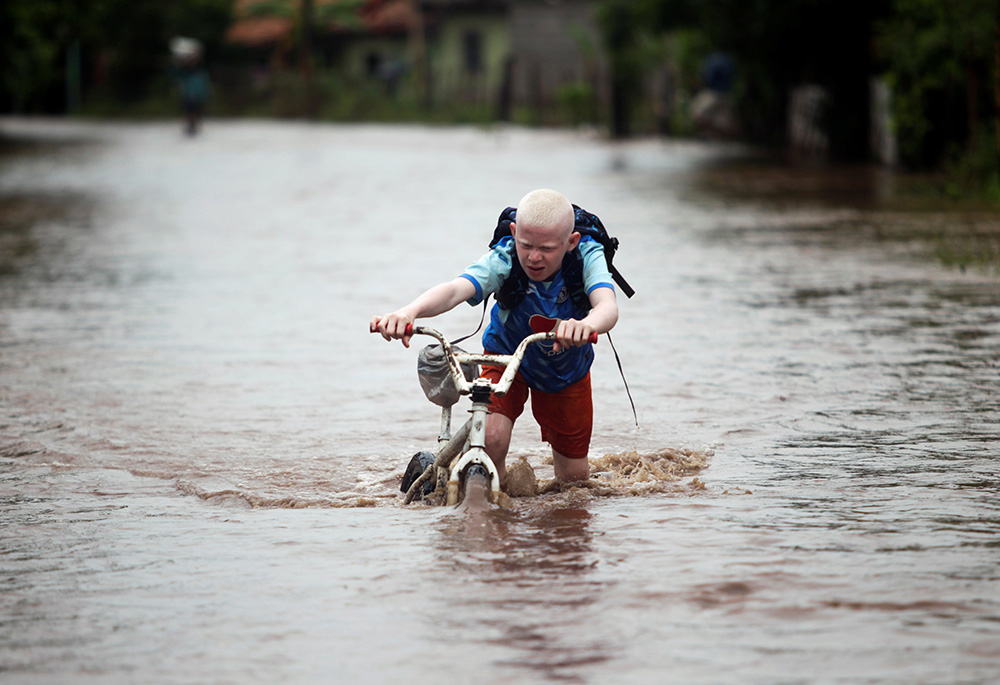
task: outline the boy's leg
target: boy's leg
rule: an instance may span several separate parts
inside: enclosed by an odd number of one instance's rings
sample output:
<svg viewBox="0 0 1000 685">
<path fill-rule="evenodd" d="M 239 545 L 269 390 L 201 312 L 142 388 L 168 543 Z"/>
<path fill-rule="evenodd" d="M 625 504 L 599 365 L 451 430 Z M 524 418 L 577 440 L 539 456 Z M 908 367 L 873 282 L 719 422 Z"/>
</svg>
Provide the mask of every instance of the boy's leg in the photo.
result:
<svg viewBox="0 0 1000 685">
<path fill-rule="evenodd" d="M 563 482 L 583 480 L 589 477 L 588 455 L 593 425 L 593 409 L 590 374 L 560 392 L 552 393 L 532 392 L 532 412 L 542 431 L 542 438 L 552 446 L 554 466 L 556 478 Z"/>
<path fill-rule="evenodd" d="M 485 426 L 485 448 L 495 465 L 502 482 L 506 472 L 505 461 L 509 449 L 513 425 L 522 412 L 528 397 L 528 387 L 522 376 L 517 374 L 507 394 L 502 397 L 491 397 L 490 409 Z M 488 378 L 496 384 L 505 368 L 483 365 L 480 376 Z"/>
<path fill-rule="evenodd" d="M 553 449 L 552 451 L 556 478 L 561 482 L 571 482 L 589 479 L 589 462 L 587 458 L 570 458 L 563 455 Z"/>
<path fill-rule="evenodd" d="M 505 459 L 509 449 L 514 421 L 506 416 L 496 413 L 492 413 L 488 415 L 486 423 L 485 448 L 495 465 L 502 482 L 505 475 Z"/>
</svg>

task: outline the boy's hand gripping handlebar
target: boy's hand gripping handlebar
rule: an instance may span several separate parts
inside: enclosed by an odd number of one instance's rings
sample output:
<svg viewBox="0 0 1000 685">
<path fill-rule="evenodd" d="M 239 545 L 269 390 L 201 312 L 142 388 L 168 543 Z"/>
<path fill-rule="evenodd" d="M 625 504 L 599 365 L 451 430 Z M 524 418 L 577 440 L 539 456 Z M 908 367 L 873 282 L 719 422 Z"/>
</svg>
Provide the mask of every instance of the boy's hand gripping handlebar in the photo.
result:
<svg viewBox="0 0 1000 685">
<path fill-rule="evenodd" d="M 452 378 L 456 388 L 461 395 L 471 394 L 473 383 L 467 380 L 461 368 L 461 364 L 470 362 L 506 367 L 498 382 L 492 385 L 491 390 L 495 395 L 501 396 L 506 394 L 516 374 L 528 345 L 538 342 L 557 340 L 555 331 L 532 334 L 523 339 L 511 355 L 474 354 L 455 352 L 452 346 L 439 331 L 431 328 L 407 324 L 403 335 L 427 335 L 438 340 L 443 348 Z M 588 342 L 592 344 L 597 343 L 598 335 L 595 331 L 589 338 Z M 370 333 L 378 332 L 374 325 L 370 325 Z"/>
<path fill-rule="evenodd" d="M 409 486 L 404 503 L 410 503 L 427 481 L 444 470 L 451 470 L 447 482 L 447 504 L 457 504 L 460 479 L 465 468 L 477 463 L 490 474 L 491 487 L 494 499 L 500 492 L 499 473 L 485 449 L 485 420 L 491 396 L 503 396 L 509 391 L 528 346 L 537 342 L 557 340 L 555 332 L 538 333 L 526 336 L 511 355 L 471 354 L 458 350 L 438 331 L 432 328 L 416 327 L 407 322 L 400 336 L 398 326 L 394 335 L 406 340 L 413 335 L 426 335 L 434 338 L 440 343 L 454 387 L 460 395 L 471 395 L 473 415 L 455 435 L 450 435 L 451 405 L 442 409 L 442 435 L 439 439 L 440 448 L 436 457 Z M 461 366 L 468 363 L 483 364 L 506 367 L 496 383 L 481 375 L 469 382 Z M 369 332 L 378 333 L 378 321 L 373 319 Z M 589 335 L 589 343 L 597 343 L 597 333 Z"/>
<path fill-rule="evenodd" d="M 405 334 L 409 336 L 414 334 L 414 329 L 413 324 L 408 323 L 405 329 Z M 595 332 L 589 336 L 588 342 L 595 345 L 598 341 L 598 334 Z M 422 333 L 433 335 L 432 333 L 427 332 L 434 329 L 426 329 L 421 327 L 417 332 L 424 332 Z M 544 334 L 552 336 L 543 339 L 555 339 L 555 334 L 551 332 Z M 370 329 L 372 333 L 377 332 L 375 329 Z M 533 335 L 528 337 L 534 337 Z"/>
<path fill-rule="evenodd" d="M 407 336 L 412 336 L 414 333 L 414 327 L 412 323 L 407 323 L 404 333 Z M 598 341 L 598 334 L 595 332 L 589 336 L 588 342 L 595 345 Z M 370 324 L 370 333 L 378 333 L 377 327 L 374 324 Z M 434 329 L 423 329 L 422 327 L 417 330 L 418 334 L 422 332 L 426 334 L 433 335 L 432 333 L 426 333 L 426 331 L 430 331 Z M 551 335 L 548 339 L 555 339 L 555 334 L 550 332 L 544 335 Z"/>
</svg>

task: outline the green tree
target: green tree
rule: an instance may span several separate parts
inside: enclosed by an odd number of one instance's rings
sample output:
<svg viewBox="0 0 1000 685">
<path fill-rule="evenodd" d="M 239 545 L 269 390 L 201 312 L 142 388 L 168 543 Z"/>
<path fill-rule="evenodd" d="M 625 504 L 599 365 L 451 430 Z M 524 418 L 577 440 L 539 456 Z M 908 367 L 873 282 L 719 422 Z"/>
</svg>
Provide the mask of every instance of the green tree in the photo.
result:
<svg viewBox="0 0 1000 685">
<path fill-rule="evenodd" d="M 264 16 L 274 16 L 288 19 L 292 27 L 291 43 L 297 48 L 299 68 L 307 78 L 311 78 L 314 70 L 314 42 L 317 26 L 328 27 L 332 25 L 353 28 L 360 26 L 358 13 L 366 0 L 341 0 L 340 2 L 317 5 L 315 0 L 261 0 L 250 5 L 247 9 L 247 15 L 251 17 Z"/>
<path fill-rule="evenodd" d="M 611 123 L 612 135 L 618 138 L 627 137 L 630 133 L 631 112 L 642 74 L 642 65 L 637 48 L 639 37 L 643 32 L 640 7 L 629 0 L 606 0 L 598 6 L 597 20 L 603 34 L 610 58 L 611 82 Z"/>
<path fill-rule="evenodd" d="M 868 79 L 873 70 L 870 46 L 873 21 L 885 12 L 887 0 L 634 0 L 637 19 L 645 29 L 658 31 L 697 30 L 705 35 L 712 46 L 733 56 L 736 64 L 735 95 L 744 133 L 752 141 L 778 145 L 784 142 L 787 99 L 790 88 L 801 83 L 817 83 L 827 88 L 831 95 L 827 122 L 832 151 L 840 157 L 857 158 L 867 155 Z"/>
<path fill-rule="evenodd" d="M 877 25 L 877 48 L 893 92 L 893 112 L 902 160 L 911 167 L 936 167 L 957 147 L 972 155 L 983 144 L 982 137 L 990 137 L 990 147 L 995 150 L 995 128 L 990 125 L 997 115 L 993 94 L 1000 22 L 998 0 L 965 0 L 958 2 L 943 0 L 893 0 L 891 14 Z"/>
<path fill-rule="evenodd" d="M 155 0 L 4 0 L 0 5 L 0 109 L 11 111 L 62 111 L 66 108 L 65 87 L 67 67 L 74 62 L 67 57 L 82 53 L 88 74 L 99 60 L 106 60 L 111 93 L 121 99 L 138 99 L 145 96 L 158 78 L 162 77 L 170 38 L 178 34 L 199 38 L 211 50 L 220 43 L 230 20 L 231 0 L 176 0 L 166 3 Z"/>
<path fill-rule="evenodd" d="M 100 36 L 100 48 L 109 58 L 108 67 L 111 93 L 115 98 L 126 101 L 136 101 L 148 96 L 152 87 L 162 87 L 170 38 L 180 35 L 198 39 L 203 43 L 208 60 L 219 49 L 226 29 L 231 21 L 231 0 L 176 0 L 167 4 L 151 0 L 103 0 L 103 7 L 94 18 L 102 28 Z"/>
<path fill-rule="evenodd" d="M 101 5 L 101 0 L 88 3 L 78 0 L 5 0 L 0 6 L 0 109 L 17 112 L 28 112 L 48 109 L 53 106 L 53 100 L 62 98 L 61 86 L 64 76 L 64 60 L 68 46 L 94 37 L 93 9 Z"/>
<path fill-rule="evenodd" d="M 309 117 L 316 117 L 322 105 L 322 94 L 316 83 L 314 45 L 318 27 L 328 29 L 332 27 L 355 28 L 361 25 L 359 13 L 366 0 L 343 0 L 333 3 L 317 4 L 315 0 L 259 0 L 248 7 L 246 11 L 249 17 L 280 17 L 288 20 L 291 28 L 288 45 L 297 55 L 298 66 L 301 76 L 302 111 Z"/>
</svg>

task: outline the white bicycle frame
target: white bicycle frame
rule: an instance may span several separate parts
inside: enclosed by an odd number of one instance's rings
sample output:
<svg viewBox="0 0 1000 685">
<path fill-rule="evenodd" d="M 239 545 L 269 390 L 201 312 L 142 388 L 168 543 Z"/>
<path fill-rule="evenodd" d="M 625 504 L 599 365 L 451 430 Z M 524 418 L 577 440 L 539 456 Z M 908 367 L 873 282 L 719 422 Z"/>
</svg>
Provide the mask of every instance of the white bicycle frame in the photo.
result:
<svg viewBox="0 0 1000 685">
<path fill-rule="evenodd" d="M 447 484 L 447 505 L 457 505 L 459 500 L 460 477 L 464 469 L 472 464 L 481 464 L 491 476 L 491 499 L 495 502 L 500 492 L 499 473 L 485 449 L 486 420 L 491 395 L 502 396 L 508 392 L 528 346 L 538 342 L 556 340 L 555 332 L 537 333 L 523 339 L 512 355 L 458 353 L 438 330 L 426 327 L 414 327 L 411 335 L 425 335 L 435 338 L 442 346 L 455 387 L 461 395 L 470 395 L 472 399 L 471 417 L 455 434 L 451 435 L 452 407 L 442 407 L 441 432 L 438 439 L 439 449 L 434 462 L 409 488 L 404 503 L 410 503 L 426 480 L 436 473 L 437 468 L 450 469 Z M 496 384 L 485 378 L 479 377 L 471 381 L 466 378 L 461 367 L 464 362 L 506 367 Z"/>
</svg>

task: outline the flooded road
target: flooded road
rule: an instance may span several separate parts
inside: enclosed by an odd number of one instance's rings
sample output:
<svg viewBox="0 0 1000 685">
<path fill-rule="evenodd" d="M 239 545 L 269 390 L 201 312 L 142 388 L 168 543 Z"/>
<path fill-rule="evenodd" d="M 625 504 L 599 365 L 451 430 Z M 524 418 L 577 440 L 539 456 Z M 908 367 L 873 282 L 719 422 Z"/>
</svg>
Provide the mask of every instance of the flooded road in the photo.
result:
<svg viewBox="0 0 1000 685">
<path fill-rule="evenodd" d="M 186 140 L 174 124 L 108 125 L 5 119 L 0 132 L 31 142 L 0 158 L 0 675 L 4 683 L 484 682 L 489 683 L 984 683 L 1000 679 L 1000 282 L 994 273 L 941 267 L 925 241 L 886 238 L 884 226 L 927 222 L 926 214 L 895 212 L 880 205 L 878 179 L 852 179 L 847 192 L 753 193 L 765 172 L 724 163 L 739 151 L 648 140 L 616 146 L 583 134 L 547 131 L 212 122 L 199 139 Z M 638 430 L 609 346 L 599 343 L 594 371 L 596 486 L 514 500 L 513 509 L 481 512 L 402 506 L 397 484 L 410 454 L 434 445 L 439 411 L 424 399 L 414 374 L 416 353 L 367 334 L 368 319 L 457 274 L 484 251 L 500 209 L 541 186 L 557 188 L 600 217 L 623 242 L 615 263 L 639 294 L 622 305 L 614 337 L 638 411 Z M 515 429 L 511 456 L 527 458 L 543 481 L 552 474 L 533 422 L 523 419 Z M 482 309 L 463 306 L 433 323 L 452 338 L 474 331 Z M 999 215 L 977 212 L 934 219 L 997 226 Z"/>
</svg>

